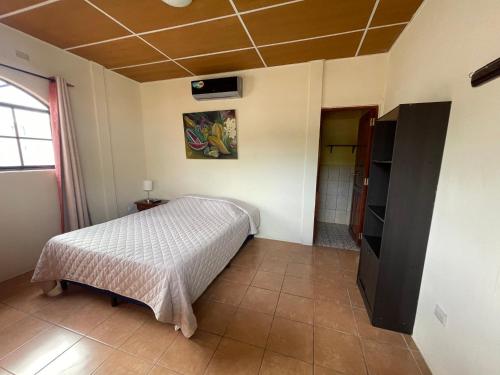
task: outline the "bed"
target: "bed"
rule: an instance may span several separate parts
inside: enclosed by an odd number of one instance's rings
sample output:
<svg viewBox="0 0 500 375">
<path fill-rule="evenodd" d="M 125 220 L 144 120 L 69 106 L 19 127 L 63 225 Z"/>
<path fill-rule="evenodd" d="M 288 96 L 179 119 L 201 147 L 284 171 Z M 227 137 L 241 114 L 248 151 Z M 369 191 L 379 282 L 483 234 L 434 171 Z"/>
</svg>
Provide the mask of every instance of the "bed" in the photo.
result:
<svg viewBox="0 0 500 375">
<path fill-rule="evenodd" d="M 157 320 L 175 324 L 187 338 L 193 335 L 197 326 L 191 305 L 227 265 L 248 236 L 256 233 L 259 225 L 259 211 L 251 205 L 232 199 L 201 196 L 183 196 L 163 205 L 104 223 L 56 236 L 49 240 L 43 249 L 32 278 L 32 282 L 52 282 L 62 280 L 71 281 L 108 291 L 144 303 L 152 309 Z"/>
</svg>

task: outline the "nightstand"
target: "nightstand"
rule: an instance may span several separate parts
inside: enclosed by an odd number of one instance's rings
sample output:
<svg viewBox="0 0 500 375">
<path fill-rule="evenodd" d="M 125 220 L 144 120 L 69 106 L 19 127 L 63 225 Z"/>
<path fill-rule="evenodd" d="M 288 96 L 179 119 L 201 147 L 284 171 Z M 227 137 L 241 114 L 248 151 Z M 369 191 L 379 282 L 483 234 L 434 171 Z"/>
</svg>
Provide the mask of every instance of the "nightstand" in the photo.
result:
<svg viewBox="0 0 500 375">
<path fill-rule="evenodd" d="M 136 206 L 138 211 L 141 211 L 149 209 L 162 204 L 168 203 L 168 200 L 161 200 L 154 202 L 152 202 L 152 199 L 149 203 L 147 200 L 143 199 L 135 202 L 134 203 Z"/>
</svg>

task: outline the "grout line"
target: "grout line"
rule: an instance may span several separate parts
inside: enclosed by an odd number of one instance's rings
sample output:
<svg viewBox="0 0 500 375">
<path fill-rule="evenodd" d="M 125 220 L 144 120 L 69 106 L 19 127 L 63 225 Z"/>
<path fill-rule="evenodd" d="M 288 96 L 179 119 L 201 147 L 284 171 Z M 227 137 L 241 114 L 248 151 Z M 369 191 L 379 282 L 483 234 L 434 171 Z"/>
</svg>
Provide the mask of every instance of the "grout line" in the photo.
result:
<svg viewBox="0 0 500 375">
<path fill-rule="evenodd" d="M 206 23 L 223 19 L 235 17 L 237 15 L 233 13 L 234 14 L 230 14 L 201 20 L 197 21 L 194 21 L 189 23 L 172 26 L 156 29 L 138 33 L 133 33 L 136 35 L 148 35 L 154 33 L 171 30 L 187 27 L 196 25 Z"/>
<path fill-rule="evenodd" d="M 244 48 L 240 48 L 229 50 L 227 50 L 215 52 L 206 53 L 197 55 L 186 56 L 184 57 L 176 58 L 173 60 L 177 61 L 195 58 L 222 54 L 234 52 L 247 50 L 254 49 L 254 47 L 242 47 Z"/>
<path fill-rule="evenodd" d="M 380 0 L 376 0 L 368 21 L 367 24 L 367 25 L 362 36 L 356 52 L 355 56 L 358 56 L 364 41 L 369 28 L 376 11 L 379 4 Z"/>
<path fill-rule="evenodd" d="M 160 60 L 152 62 L 137 64 L 130 65 L 117 67 L 109 69 L 110 70 L 114 71 L 122 69 L 137 67 L 148 65 L 152 65 L 161 63 L 166 62 L 170 62 L 173 60 L 167 59 L 162 59 L 164 60 Z"/>
<path fill-rule="evenodd" d="M 84 0 L 86 3 L 90 5 L 103 14 L 122 27 L 134 35 L 161 54 L 171 61 L 172 61 L 177 65 L 193 76 L 195 74 L 183 66 L 179 63 L 173 60 L 167 55 L 162 51 L 150 43 L 140 36 L 136 34 L 129 28 L 125 25 L 109 14 L 94 4 L 89 0 Z"/>
<path fill-rule="evenodd" d="M 390 24 L 381 25 L 377 26 L 371 26 L 367 29 L 370 30 L 374 30 L 391 27 L 403 25 L 407 25 L 409 22 L 407 21 L 405 22 L 401 22 Z"/>
<path fill-rule="evenodd" d="M 300 42 L 313 40 L 326 38 L 331 37 L 344 35 L 363 31 L 365 29 L 357 29 L 355 30 L 354 30 L 343 32 L 318 36 L 311 37 L 293 40 L 280 42 L 259 45 L 258 48 L 262 48 L 280 45 L 295 43 Z"/>
<path fill-rule="evenodd" d="M 228 0 L 233 8 L 241 24 L 252 44 L 255 50 L 258 55 L 264 66 L 265 67 L 267 67 L 267 65 L 261 54 L 254 41 L 240 14 L 239 13 L 234 3 L 234 0 Z"/>
<path fill-rule="evenodd" d="M 6 18 L 12 16 L 22 13 L 48 5 L 59 1 L 61 0 L 49 0 L 36 4 L 23 8 L 1 15 L 0 14 L 0 19 Z"/>
<path fill-rule="evenodd" d="M 100 41 L 83 44 L 70 47 L 63 49 L 67 51 L 71 51 L 73 50 L 96 45 L 103 44 L 119 40 L 131 38 L 135 37 L 135 35 L 128 34 L 128 35 L 113 38 L 107 39 Z"/>
<path fill-rule="evenodd" d="M 287 1 L 280 3 L 262 7 L 257 8 L 248 10 L 246 11 L 236 11 L 241 15 L 249 14 L 266 10 L 270 9 L 284 6 L 302 2 L 306 0 L 290 0 L 292 1 Z"/>
</svg>

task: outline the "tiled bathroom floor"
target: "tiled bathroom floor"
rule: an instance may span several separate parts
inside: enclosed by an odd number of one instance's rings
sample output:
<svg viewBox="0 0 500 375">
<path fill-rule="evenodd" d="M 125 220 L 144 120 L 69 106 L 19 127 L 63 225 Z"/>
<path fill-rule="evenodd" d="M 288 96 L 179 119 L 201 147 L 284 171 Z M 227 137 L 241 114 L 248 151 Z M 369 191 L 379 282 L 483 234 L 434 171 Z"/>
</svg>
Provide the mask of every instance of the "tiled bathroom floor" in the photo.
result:
<svg viewBox="0 0 500 375">
<path fill-rule="evenodd" d="M 315 237 L 314 241 L 315 245 L 320 246 L 333 247 L 338 249 L 357 250 L 359 251 L 359 248 L 355 242 L 352 238 L 349 232 L 349 228 L 347 225 L 331 223 L 321 222 L 316 222 L 315 231 L 316 229 Z"/>
</svg>

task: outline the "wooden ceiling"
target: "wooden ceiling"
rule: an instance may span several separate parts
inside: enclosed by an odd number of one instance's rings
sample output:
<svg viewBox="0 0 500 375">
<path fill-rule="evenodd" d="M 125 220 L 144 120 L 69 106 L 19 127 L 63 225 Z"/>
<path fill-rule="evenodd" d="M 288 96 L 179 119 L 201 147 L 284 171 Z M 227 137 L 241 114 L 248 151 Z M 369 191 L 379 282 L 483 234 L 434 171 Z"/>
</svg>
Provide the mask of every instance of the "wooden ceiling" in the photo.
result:
<svg viewBox="0 0 500 375">
<path fill-rule="evenodd" d="M 387 52 L 396 40 L 423 0 L 193 0 L 191 5 L 185 8 L 170 7 L 160 0 L 0 0 L 0 22 L 111 69 L 132 79 L 142 82 L 304 62 L 319 59 L 332 59 Z"/>
</svg>

